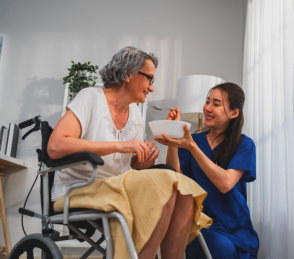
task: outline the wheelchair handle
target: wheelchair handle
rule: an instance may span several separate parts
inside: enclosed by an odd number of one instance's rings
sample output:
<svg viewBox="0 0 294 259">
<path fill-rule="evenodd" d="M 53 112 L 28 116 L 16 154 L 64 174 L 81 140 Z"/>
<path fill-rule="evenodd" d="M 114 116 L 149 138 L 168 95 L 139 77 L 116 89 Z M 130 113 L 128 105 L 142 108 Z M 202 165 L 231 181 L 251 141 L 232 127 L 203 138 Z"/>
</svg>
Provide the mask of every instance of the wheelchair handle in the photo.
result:
<svg viewBox="0 0 294 259">
<path fill-rule="evenodd" d="M 32 125 L 33 124 L 38 122 L 36 121 L 40 121 L 39 117 L 41 116 L 36 116 L 36 117 L 26 120 L 20 123 L 18 124 L 20 125 L 18 125 L 20 129 L 22 129 Z"/>
<path fill-rule="evenodd" d="M 41 121 L 40 116 L 37 116 L 33 118 L 22 122 L 18 125 L 20 129 L 22 129 L 30 126 L 34 124 L 35 124 L 35 126 L 29 130 L 29 131 L 24 134 L 22 138 L 23 140 L 30 134 L 35 131 L 37 131 L 41 128 L 40 124 L 41 126 Z"/>
</svg>

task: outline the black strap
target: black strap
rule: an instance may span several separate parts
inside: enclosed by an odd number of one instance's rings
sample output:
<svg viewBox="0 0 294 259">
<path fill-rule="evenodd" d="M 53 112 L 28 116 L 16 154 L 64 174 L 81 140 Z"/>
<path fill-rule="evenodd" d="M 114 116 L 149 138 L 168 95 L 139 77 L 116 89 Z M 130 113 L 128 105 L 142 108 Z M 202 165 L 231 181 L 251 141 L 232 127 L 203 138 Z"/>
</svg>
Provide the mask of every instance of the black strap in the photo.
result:
<svg viewBox="0 0 294 259">
<path fill-rule="evenodd" d="M 176 171 L 172 166 L 165 164 L 158 164 L 154 165 L 148 168 L 151 169 L 157 169 L 155 168 L 162 169 L 167 169 L 171 170 Z"/>
</svg>

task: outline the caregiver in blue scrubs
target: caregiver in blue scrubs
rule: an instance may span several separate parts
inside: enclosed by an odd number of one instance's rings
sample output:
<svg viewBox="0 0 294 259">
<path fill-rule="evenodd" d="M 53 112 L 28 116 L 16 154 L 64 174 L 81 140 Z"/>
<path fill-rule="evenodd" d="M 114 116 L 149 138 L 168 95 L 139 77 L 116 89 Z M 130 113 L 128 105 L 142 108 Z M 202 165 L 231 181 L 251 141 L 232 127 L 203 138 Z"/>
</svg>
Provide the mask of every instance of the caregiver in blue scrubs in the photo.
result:
<svg viewBox="0 0 294 259">
<path fill-rule="evenodd" d="M 203 108 L 205 128 L 203 132 L 191 135 L 186 125 L 184 125 L 184 137 L 180 139 L 173 139 L 163 134 L 163 139 L 155 139 L 160 143 L 168 146 L 166 163 L 193 179 L 203 188 L 207 191 L 208 195 L 203 204 L 204 208 L 203 212 L 214 220 L 213 225 L 208 229 L 203 229 L 202 233 L 214 259 L 257 258 L 259 243 L 257 234 L 253 227 L 247 202 L 246 184 L 255 180 L 256 176 L 256 164 L 255 145 L 252 139 L 241 133 L 244 121 L 243 112 L 245 97 L 243 90 L 237 85 L 233 83 L 224 83 L 214 87 L 210 90 Z M 197 238 L 188 245 L 186 252 L 186 259 L 205 258 Z M 167 119 L 172 120 L 180 120 L 180 111 L 178 107 L 170 110 Z"/>
</svg>

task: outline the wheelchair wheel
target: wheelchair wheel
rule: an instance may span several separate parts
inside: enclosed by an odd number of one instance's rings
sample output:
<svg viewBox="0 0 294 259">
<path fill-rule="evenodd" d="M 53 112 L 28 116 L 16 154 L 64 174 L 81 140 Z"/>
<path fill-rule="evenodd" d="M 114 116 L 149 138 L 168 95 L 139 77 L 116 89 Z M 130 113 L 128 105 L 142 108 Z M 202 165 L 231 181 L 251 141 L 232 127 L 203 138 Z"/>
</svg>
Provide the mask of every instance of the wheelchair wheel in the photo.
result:
<svg viewBox="0 0 294 259">
<path fill-rule="evenodd" d="M 19 241 L 17 243 L 13 248 L 9 255 L 8 254 L 8 259 L 16 259 L 20 258 L 33 259 L 42 254 L 42 259 L 61 259 L 63 258 L 61 253 L 58 247 L 57 246 L 50 238 L 42 236 L 41 234 L 32 234 L 23 238 Z"/>
</svg>

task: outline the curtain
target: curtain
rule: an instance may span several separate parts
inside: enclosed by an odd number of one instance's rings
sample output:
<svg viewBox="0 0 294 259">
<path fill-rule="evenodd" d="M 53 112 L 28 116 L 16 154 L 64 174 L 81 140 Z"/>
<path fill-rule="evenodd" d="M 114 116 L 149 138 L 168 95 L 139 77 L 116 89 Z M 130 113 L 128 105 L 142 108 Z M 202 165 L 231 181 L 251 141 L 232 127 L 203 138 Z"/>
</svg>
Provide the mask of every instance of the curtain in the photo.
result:
<svg viewBox="0 0 294 259">
<path fill-rule="evenodd" d="M 294 100 L 294 88 L 293 84 L 294 72 L 293 58 L 294 46 L 293 36 L 294 32 L 294 23 L 293 0 L 248 0 L 246 21 L 244 55 L 243 87 L 246 95 L 245 120 L 245 132 L 255 140 L 257 155 L 257 180 L 248 186 L 248 202 L 251 212 L 254 226 L 259 235 L 260 243 L 259 258 L 279 259 L 294 258 Z"/>
</svg>

